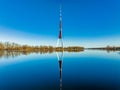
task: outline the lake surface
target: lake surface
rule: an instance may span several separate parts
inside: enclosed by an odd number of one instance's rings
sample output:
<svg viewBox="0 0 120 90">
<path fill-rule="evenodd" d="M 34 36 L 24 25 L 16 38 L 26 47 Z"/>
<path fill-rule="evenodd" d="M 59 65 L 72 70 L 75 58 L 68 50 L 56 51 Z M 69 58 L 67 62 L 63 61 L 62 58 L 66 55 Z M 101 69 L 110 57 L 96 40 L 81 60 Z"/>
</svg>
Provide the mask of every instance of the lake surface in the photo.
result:
<svg viewBox="0 0 120 90">
<path fill-rule="evenodd" d="M 0 57 L 0 90 L 120 90 L 120 53 L 118 52 L 96 51 L 98 50 L 91 51 L 93 50 L 85 50 L 84 52 L 72 53 L 63 52 L 63 57 L 57 57 L 56 53 L 46 54 L 42 54 L 36 53 L 25 55 L 20 55 L 15 57 L 11 56 L 4 56 L 4 55 Z M 60 75 L 60 70 L 59 61 L 62 61 L 62 68 L 61 73 Z"/>
</svg>

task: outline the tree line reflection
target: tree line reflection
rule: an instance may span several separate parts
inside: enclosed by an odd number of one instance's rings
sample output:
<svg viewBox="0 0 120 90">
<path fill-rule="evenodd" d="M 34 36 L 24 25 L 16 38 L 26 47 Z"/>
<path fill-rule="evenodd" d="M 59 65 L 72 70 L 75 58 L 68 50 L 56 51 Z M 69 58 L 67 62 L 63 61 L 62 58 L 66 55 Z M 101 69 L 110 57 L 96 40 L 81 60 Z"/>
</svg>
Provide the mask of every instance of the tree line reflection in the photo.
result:
<svg viewBox="0 0 120 90">
<path fill-rule="evenodd" d="M 22 55 L 28 55 L 33 53 L 40 54 L 47 54 L 45 53 L 49 54 L 48 53 L 50 54 L 56 52 L 81 52 L 85 50 L 84 47 L 76 46 L 61 47 L 46 46 L 36 46 L 24 45 L 20 45 L 15 43 L 11 43 L 7 42 L 3 43 L 1 41 L 0 46 L 0 58 L 4 57 L 8 58 L 10 57 L 14 57 L 12 58 Z M 119 51 L 120 49 L 120 47 L 114 47 L 106 46 L 108 47 L 98 48 L 87 48 L 87 50 L 96 50 L 107 51 L 108 53 L 111 52 Z"/>
<path fill-rule="evenodd" d="M 4 57 L 2 56 L 9 57 L 14 57 L 22 55 L 28 55 L 32 53 L 43 54 L 47 53 L 60 52 L 64 52 L 62 51 L 67 52 L 79 52 L 84 51 L 84 48 L 79 46 L 65 47 L 60 47 L 46 46 L 37 46 L 23 45 L 18 44 L 14 43 L 6 42 L 4 43 L 0 42 L 0 57 Z"/>
</svg>

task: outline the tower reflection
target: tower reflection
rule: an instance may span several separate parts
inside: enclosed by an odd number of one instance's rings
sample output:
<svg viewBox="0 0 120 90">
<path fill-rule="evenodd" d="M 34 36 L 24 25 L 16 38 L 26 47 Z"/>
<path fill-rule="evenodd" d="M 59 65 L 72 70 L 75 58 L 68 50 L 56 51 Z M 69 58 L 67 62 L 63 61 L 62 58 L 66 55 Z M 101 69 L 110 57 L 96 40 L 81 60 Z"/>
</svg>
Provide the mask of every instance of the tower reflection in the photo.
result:
<svg viewBox="0 0 120 90">
<path fill-rule="evenodd" d="M 56 52 L 58 60 L 59 66 L 60 80 L 59 78 L 60 82 L 60 90 L 62 90 L 62 69 L 63 57 L 63 52 Z"/>
</svg>

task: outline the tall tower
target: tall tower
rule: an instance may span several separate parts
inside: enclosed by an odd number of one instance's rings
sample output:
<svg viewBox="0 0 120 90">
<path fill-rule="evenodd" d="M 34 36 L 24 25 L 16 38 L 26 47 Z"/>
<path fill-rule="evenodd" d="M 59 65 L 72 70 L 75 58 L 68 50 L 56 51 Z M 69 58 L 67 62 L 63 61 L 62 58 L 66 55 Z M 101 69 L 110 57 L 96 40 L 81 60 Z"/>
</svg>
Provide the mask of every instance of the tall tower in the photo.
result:
<svg viewBox="0 0 120 90">
<path fill-rule="evenodd" d="M 62 47 L 63 49 L 63 45 L 62 34 L 62 5 L 60 3 L 60 21 L 59 28 L 59 32 L 58 39 L 56 47 Z"/>
<path fill-rule="evenodd" d="M 58 39 L 56 47 L 58 47 L 63 48 L 63 44 L 62 35 L 62 6 L 60 4 L 60 18 L 59 31 Z M 62 90 L 62 70 L 63 56 L 63 51 L 59 52 L 56 52 L 58 59 L 59 66 L 60 80 L 60 90 Z"/>
</svg>

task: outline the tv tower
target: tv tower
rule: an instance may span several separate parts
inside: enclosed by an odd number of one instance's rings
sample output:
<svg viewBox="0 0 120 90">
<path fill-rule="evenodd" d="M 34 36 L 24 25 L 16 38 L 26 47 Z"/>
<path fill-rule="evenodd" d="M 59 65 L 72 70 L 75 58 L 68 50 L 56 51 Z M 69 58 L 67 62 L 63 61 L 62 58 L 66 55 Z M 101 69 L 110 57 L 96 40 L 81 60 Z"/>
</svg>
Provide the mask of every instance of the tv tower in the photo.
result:
<svg viewBox="0 0 120 90">
<path fill-rule="evenodd" d="M 58 39 L 56 47 L 63 48 L 63 44 L 62 35 L 62 7 L 60 3 L 60 18 L 59 31 Z M 62 70 L 63 56 L 63 50 L 59 52 L 56 52 L 58 59 L 59 66 L 60 78 L 60 90 L 62 90 Z"/>
<path fill-rule="evenodd" d="M 58 39 L 56 47 L 62 47 L 63 49 L 63 45 L 62 34 L 62 5 L 60 3 L 60 21 L 59 28 L 59 32 Z"/>
</svg>

